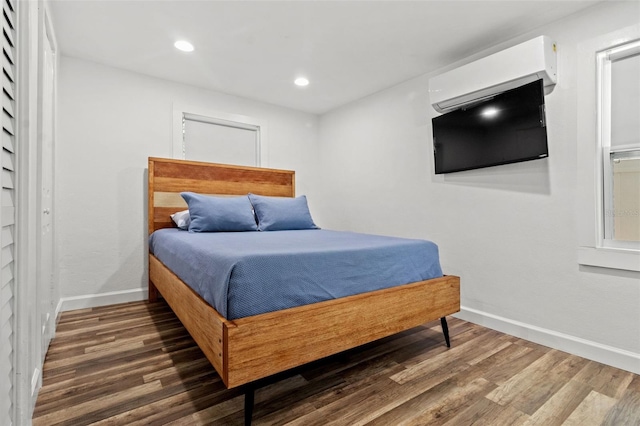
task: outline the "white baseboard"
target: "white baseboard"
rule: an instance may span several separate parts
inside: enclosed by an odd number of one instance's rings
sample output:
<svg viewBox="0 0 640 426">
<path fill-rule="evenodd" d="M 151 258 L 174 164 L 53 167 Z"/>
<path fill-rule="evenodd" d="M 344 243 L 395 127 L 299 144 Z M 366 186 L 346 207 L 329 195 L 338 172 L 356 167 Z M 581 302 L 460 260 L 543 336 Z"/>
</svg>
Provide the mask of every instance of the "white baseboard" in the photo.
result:
<svg viewBox="0 0 640 426">
<path fill-rule="evenodd" d="M 461 306 L 461 311 L 453 316 L 458 318 L 549 347 L 631 372 L 640 375 L 640 354 L 616 348 L 573 336 L 498 316 L 470 308 Z"/>
<path fill-rule="evenodd" d="M 55 323 L 56 327 L 60 318 L 60 313 L 62 312 L 63 304 L 63 298 L 59 299 L 55 312 Z"/>
<path fill-rule="evenodd" d="M 83 295 L 71 297 L 61 298 L 56 311 L 56 318 L 60 312 L 90 308 L 109 305 L 143 300 L 147 299 L 147 289 L 141 289 L 124 290 L 104 293 Z"/>
<path fill-rule="evenodd" d="M 41 381 L 41 372 L 40 368 L 35 368 L 35 369 L 32 376 L 31 383 L 31 395 L 32 399 L 35 403 L 37 395 L 37 392 L 40 387 L 41 386 L 38 386 Z"/>
</svg>

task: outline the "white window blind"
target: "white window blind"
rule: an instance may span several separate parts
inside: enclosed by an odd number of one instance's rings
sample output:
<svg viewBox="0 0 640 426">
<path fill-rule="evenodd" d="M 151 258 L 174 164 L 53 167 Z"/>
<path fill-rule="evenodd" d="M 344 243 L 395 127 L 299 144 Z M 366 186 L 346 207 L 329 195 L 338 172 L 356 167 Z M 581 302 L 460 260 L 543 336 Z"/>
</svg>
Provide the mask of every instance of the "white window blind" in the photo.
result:
<svg viewBox="0 0 640 426">
<path fill-rule="evenodd" d="M 15 362 L 14 349 L 15 299 L 14 262 L 14 228 L 15 214 L 14 199 L 16 128 L 15 112 L 16 108 L 16 16 L 15 0 L 2 0 L 2 134 L 1 138 L 2 150 L 0 154 L 1 165 L 0 178 L 1 197 L 0 212 L 0 424 L 12 425 L 14 416 L 14 374 Z"/>
<path fill-rule="evenodd" d="M 622 147 L 632 145 L 637 145 L 640 141 L 640 52 L 634 56 L 626 57 L 611 62 L 611 144 L 612 148 Z"/>
<path fill-rule="evenodd" d="M 260 165 L 259 127 L 238 123 L 212 119 L 191 114 L 184 114 L 184 159 L 238 165 L 256 166 Z"/>
</svg>

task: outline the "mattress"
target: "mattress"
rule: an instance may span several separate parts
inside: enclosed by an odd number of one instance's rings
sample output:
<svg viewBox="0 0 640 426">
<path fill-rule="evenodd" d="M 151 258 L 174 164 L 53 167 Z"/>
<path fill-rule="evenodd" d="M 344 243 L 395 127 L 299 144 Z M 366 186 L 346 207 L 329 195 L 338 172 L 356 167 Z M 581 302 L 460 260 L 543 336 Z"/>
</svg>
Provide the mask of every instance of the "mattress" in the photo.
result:
<svg viewBox="0 0 640 426">
<path fill-rule="evenodd" d="M 148 250 L 224 317 L 230 320 L 289 308 L 381 289 L 442 276 L 437 246 L 431 241 L 316 229 L 308 230 L 258 232 L 194 233 L 173 228 L 157 230 L 150 237 Z"/>
</svg>

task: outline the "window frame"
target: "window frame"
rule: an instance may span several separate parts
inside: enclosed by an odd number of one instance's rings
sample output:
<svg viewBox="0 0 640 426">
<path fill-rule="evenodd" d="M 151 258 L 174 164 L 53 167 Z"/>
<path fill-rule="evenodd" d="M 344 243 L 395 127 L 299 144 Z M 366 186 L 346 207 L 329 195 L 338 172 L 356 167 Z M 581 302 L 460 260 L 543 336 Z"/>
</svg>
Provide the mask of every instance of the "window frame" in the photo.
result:
<svg viewBox="0 0 640 426">
<path fill-rule="evenodd" d="M 613 169 L 611 163 L 612 155 L 640 150 L 640 141 L 635 144 L 619 146 L 612 148 L 611 139 L 611 118 L 612 114 L 611 107 L 611 70 L 613 62 L 640 55 L 640 40 L 635 40 L 598 52 L 596 57 L 597 71 L 597 93 L 596 106 L 598 129 L 596 141 L 600 155 L 598 159 L 602 185 L 598 185 L 598 212 L 599 216 L 598 225 L 598 236 L 597 247 L 617 249 L 640 250 L 640 241 L 622 241 L 613 239 L 614 214 L 610 214 L 613 210 Z"/>
<path fill-rule="evenodd" d="M 640 24 L 627 27 L 583 42 L 578 45 L 577 88 L 578 161 L 577 166 L 578 183 L 577 192 L 577 223 L 578 239 L 577 260 L 580 265 L 614 269 L 618 270 L 640 272 L 640 249 L 636 248 L 635 243 L 627 244 L 621 241 L 611 244 L 612 240 L 604 239 L 605 204 L 604 199 L 604 169 L 605 159 L 609 160 L 610 146 L 610 120 L 603 117 L 603 109 L 610 108 L 610 98 L 603 90 L 607 82 L 602 79 L 610 69 L 603 68 L 605 61 L 622 57 L 631 56 L 630 49 L 640 42 Z M 635 147 L 635 143 L 633 147 L 616 147 L 616 151 Z"/>
</svg>

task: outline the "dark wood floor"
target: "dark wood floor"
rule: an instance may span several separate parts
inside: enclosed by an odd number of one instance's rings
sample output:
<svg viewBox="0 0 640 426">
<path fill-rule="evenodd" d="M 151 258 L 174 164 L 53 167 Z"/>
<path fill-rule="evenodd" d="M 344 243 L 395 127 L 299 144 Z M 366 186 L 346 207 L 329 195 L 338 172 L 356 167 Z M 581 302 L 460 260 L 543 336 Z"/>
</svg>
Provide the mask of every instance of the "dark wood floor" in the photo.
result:
<svg viewBox="0 0 640 426">
<path fill-rule="evenodd" d="M 450 317 L 451 349 L 445 347 L 439 322 L 430 323 L 386 339 L 311 364 L 282 376 L 280 380 L 256 391 L 254 425 L 473 425 L 640 425 L 640 376 L 535 344 Z M 33 420 L 34 425 L 154 425 L 243 424 L 243 395 L 241 389 L 226 390 L 219 377 L 168 307 L 162 302 L 152 303 L 139 302 L 63 313 L 44 365 L 44 382 L 39 394 Z"/>
</svg>

